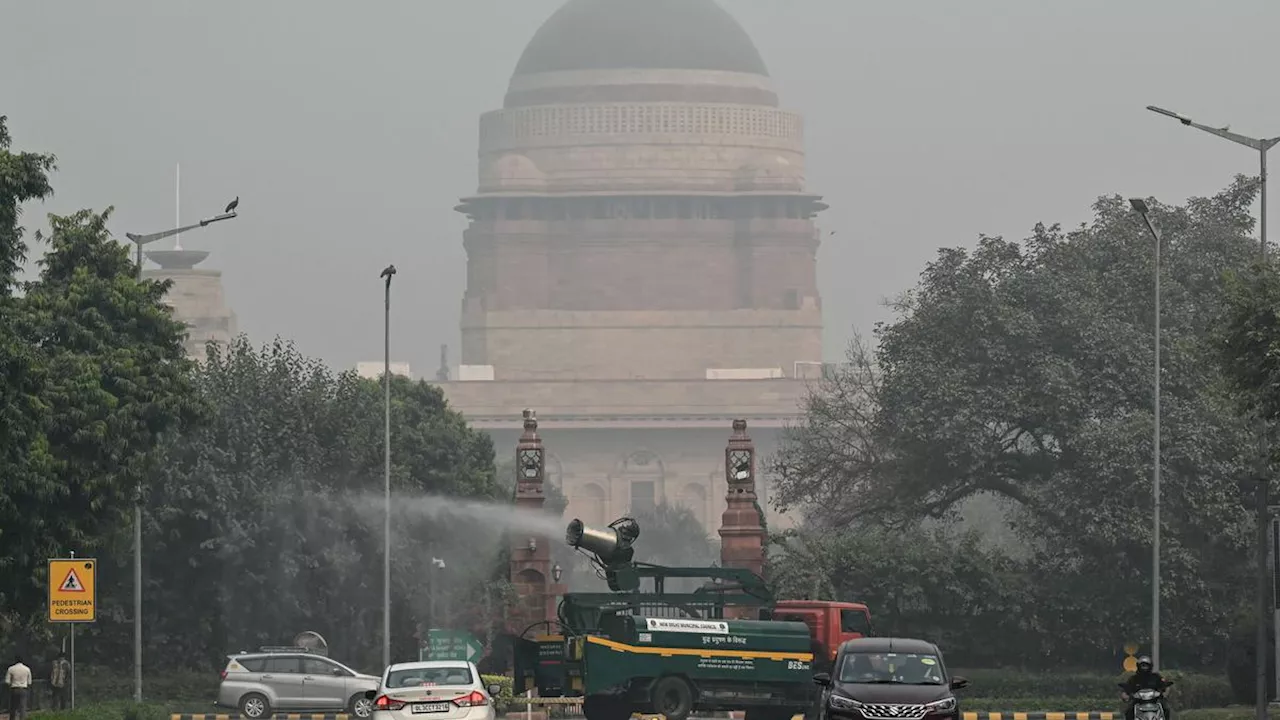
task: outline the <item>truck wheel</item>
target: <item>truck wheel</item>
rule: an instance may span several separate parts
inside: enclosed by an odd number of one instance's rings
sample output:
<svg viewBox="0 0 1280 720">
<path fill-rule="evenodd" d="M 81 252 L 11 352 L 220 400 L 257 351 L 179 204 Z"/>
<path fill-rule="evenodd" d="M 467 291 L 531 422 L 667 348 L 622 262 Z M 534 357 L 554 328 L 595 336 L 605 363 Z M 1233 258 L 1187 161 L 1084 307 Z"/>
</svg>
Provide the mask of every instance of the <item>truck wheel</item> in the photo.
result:
<svg viewBox="0 0 1280 720">
<path fill-rule="evenodd" d="M 651 692 L 651 701 L 654 711 L 662 715 L 668 720 L 686 720 L 693 710 L 693 690 L 684 679 L 674 676 L 666 676 L 659 679 L 653 686 Z"/>
<path fill-rule="evenodd" d="M 589 720 L 628 720 L 632 714 L 630 706 L 624 698 L 605 695 L 592 695 L 584 698 L 583 705 L 583 715 Z"/>
<path fill-rule="evenodd" d="M 810 716 L 808 712 L 801 713 L 789 708 L 764 707 L 766 708 L 751 708 L 746 710 L 744 720 L 791 720 L 796 714 L 802 714 L 808 720 Z"/>
</svg>

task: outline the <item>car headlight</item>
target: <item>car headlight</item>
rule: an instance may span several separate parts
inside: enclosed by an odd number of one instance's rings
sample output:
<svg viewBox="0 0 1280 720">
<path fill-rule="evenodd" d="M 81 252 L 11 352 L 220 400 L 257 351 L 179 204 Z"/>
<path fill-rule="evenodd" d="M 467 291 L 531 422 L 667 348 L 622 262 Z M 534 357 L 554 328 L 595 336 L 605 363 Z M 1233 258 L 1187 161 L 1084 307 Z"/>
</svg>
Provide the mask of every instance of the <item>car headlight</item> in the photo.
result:
<svg viewBox="0 0 1280 720">
<path fill-rule="evenodd" d="M 831 708 L 842 710 L 857 710 L 863 708 L 863 703 L 853 699 L 839 695 L 833 694 L 829 698 L 829 704 Z"/>
<path fill-rule="evenodd" d="M 955 697 L 950 697 L 929 703 L 925 706 L 931 711 L 936 712 L 948 712 L 956 709 L 957 705 L 957 701 Z"/>
</svg>

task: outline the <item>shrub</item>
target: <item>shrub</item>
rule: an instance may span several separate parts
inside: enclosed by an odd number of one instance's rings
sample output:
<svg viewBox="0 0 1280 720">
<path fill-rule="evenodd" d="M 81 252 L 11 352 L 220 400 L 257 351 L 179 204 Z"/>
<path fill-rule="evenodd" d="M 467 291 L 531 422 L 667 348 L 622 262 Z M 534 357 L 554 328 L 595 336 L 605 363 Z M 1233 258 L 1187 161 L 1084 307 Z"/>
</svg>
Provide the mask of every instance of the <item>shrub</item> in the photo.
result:
<svg viewBox="0 0 1280 720">
<path fill-rule="evenodd" d="M 513 678 L 503 675 L 481 675 L 482 682 L 487 688 L 489 685 L 496 684 L 501 686 L 501 690 L 499 694 L 494 697 L 495 713 L 500 716 L 510 712 L 513 706 Z"/>
<path fill-rule="evenodd" d="M 168 720 L 171 711 L 163 705 L 149 703 L 137 704 L 130 702 L 109 702 L 107 703 L 92 703 L 80 705 L 73 711 L 53 712 L 43 712 L 38 715 L 43 720 Z"/>
<path fill-rule="evenodd" d="M 961 693 L 972 697 L 1026 700 L 1035 701 L 1037 708 L 1043 707 L 1042 698 L 1056 698 L 1090 699 L 1095 707 L 1101 702 L 1107 703 L 1105 707 L 1115 706 L 1119 703 L 1117 683 L 1121 682 L 1128 676 L 1122 673 L 1116 674 L 1070 672 L 1058 673 L 1027 673 L 1010 670 L 984 669 L 955 669 L 952 674 L 967 678 L 972 686 Z M 1164 674 L 1176 682 L 1169 694 L 1170 703 L 1177 708 L 1219 708 L 1233 703 L 1233 693 L 1230 684 L 1225 676 L 1170 671 Z M 1026 703 L 1020 702 L 1016 707 L 1004 709 L 1023 709 Z M 1057 708 L 1071 711 L 1078 708 Z"/>
</svg>

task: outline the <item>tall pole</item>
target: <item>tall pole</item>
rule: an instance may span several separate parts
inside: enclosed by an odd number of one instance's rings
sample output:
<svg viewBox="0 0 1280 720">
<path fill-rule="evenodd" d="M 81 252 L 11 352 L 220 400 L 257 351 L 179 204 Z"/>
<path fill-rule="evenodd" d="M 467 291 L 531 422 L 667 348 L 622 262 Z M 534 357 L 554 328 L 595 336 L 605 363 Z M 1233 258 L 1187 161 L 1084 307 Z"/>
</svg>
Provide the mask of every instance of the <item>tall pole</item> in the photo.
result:
<svg viewBox="0 0 1280 720">
<path fill-rule="evenodd" d="M 1267 227 L 1267 152 L 1270 148 L 1269 144 L 1260 150 L 1260 186 L 1259 190 L 1260 200 L 1260 250 L 1263 261 L 1266 259 Z"/>
<path fill-rule="evenodd" d="M 1154 278 L 1154 363 L 1153 386 L 1154 408 L 1153 469 L 1153 540 L 1152 563 L 1152 658 L 1154 669 L 1162 669 L 1160 662 L 1160 603 L 1161 581 L 1160 567 L 1161 547 L 1161 243 L 1160 235 L 1151 224 L 1150 228 L 1154 237 L 1154 257 L 1155 261 Z"/>
<path fill-rule="evenodd" d="M 1150 209 L 1144 200 L 1134 198 L 1129 201 L 1133 209 L 1140 214 L 1154 242 L 1154 344 L 1153 399 L 1154 422 L 1153 431 L 1153 523 L 1152 558 L 1151 656 L 1154 668 L 1160 669 L 1160 596 L 1161 585 L 1160 566 L 1161 544 L 1161 264 L 1162 235 L 1150 217 Z"/>
<path fill-rule="evenodd" d="M 135 488 L 134 519 L 133 525 L 134 535 L 134 596 L 133 600 L 134 630 L 134 702 L 142 703 L 142 538 L 142 488 L 140 479 Z M 143 277 L 143 243 L 135 241 L 136 251 L 136 279 L 141 284 Z"/>
<path fill-rule="evenodd" d="M 381 277 L 385 278 L 384 345 L 384 499 L 384 537 L 383 664 L 384 668 L 390 666 L 391 618 L 391 464 L 390 433 L 391 404 L 390 340 L 391 281 L 397 269 L 392 264 L 382 271 Z"/>
<path fill-rule="evenodd" d="M 1269 459 L 1264 454 L 1269 451 L 1264 449 L 1257 510 L 1259 527 L 1257 592 L 1256 703 L 1255 711 L 1257 720 L 1267 720 L 1267 643 L 1268 635 L 1266 606 L 1268 601 L 1268 587 L 1269 571 L 1267 567 L 1268 545 L 1267 530 L 1269 513 L 1267 484 L 1270 479 Z M 1265 265 L 1267 236 L 1266 214 L 1267 206 L 1266 189 L 1267 179 L 1266 152 L 1280 142 L 1280 137 L 1256 138 L 1233 132 L 1227 127 L 1213 127 L 1199 123 L 1184 115 L 1158 106 L 1146 106 L 1149 111 L 1178 120 L 1182 124 L 1258 151 L 1260 156 L 1260 201 L 1259 244 L 1261 259 Z M 1268 447 L 1265 422 L 1260 422 L 1259 436 L 1263 449 Z M 1280 642 L 1276 642 L 1276 667 L 1280 671 Z M 1273 620 L 1280 628 L 1280 611 L 1273 607 Z M 1277 672 L 1276 694 L 1280 699 L 1280 672 Z"/>
<path fill-rule="evenodd" d="M 142 482 L 140 477 L 135 487 L 134 518 L 133 522 L 134 538 L 134 609 L 134 701 L 140 703 L 142 699 L 142 499 Z M 126 232 L 126 236 L 135 246 L 135 277 L 137 282 L 141 283 L 143 279 L 143 247 L 158 240 L 179 234 L 184 231 L 206 227 L 212 223 L 236 218 L 235 208 L 238 204 L 238 197 L 222 214 L 201 220 L 191 225 L 177 227 L 166 231 L 142 235 Z"/>
</svg>

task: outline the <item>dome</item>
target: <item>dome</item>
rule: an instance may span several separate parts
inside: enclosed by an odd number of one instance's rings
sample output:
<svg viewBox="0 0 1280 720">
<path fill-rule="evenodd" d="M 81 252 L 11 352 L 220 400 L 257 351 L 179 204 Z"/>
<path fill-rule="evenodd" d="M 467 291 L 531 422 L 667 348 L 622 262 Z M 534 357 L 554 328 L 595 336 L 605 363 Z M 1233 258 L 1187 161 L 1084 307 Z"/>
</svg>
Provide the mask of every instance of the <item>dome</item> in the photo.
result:
<svg viewBox="0 0 1280 720">
<path fill-rule="evenodd" d="M 514 76 L 563 71 L 643 69 L 699 70 L 737 72 L 768 76 L 766 65 L 751 39 L 739 23 L 713 0 L 569 0 L 542 25 L 528 44 L 515 69 Z"/>
</svg>

